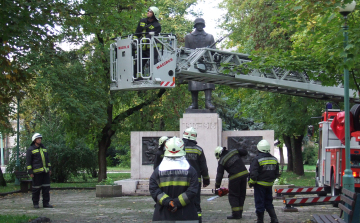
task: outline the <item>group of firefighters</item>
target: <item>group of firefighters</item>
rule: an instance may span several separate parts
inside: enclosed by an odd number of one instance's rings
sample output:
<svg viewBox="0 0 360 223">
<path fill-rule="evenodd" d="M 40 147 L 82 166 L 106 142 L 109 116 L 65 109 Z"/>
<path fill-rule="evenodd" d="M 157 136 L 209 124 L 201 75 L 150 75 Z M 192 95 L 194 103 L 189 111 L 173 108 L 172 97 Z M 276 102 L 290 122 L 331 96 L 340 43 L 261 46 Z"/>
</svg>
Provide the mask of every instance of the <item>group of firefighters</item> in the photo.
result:
<svg viewBox="0 0 360 223">
<path fill-rule="evenodd" d="M 159 139 L 159 149 L 155 155 L 154 171 L 150 178 L 149 189 L 151 195 L 156 203 L 153 218 L 153 222 L 162 221 L 174 222 L 172 221 L 202 222 L 202 212 L 200 204 L 201 178 L 204 187 L 208 186 L 210 182 L 206 160 L 203 149 L 197 145 L 197 131 L 192 127 L 185 129 L 182 139 L 176 137 L 170 138 L 164 136 Z M 241 157 L 248 155 L 247 150 L 241 149 L 237 149 L 227 150 L 226 147 L 217 147 L 215 150 L 215 156 L 218 161 L 217 172 L 215 182 L 215 189 L 220 188 L 225 169 L 229 175 L 229 202 L 233 213 L 226 219 L 241 219 L 246 194 L 247 180 L 250 187 L 254 187 L 254 195 L 257 219 L 257 223 L 264 223 L 264 212 L 267 211 L 270 217 L 272 223 L 277 223 L 278 221 L 273 205 L 272 188 L 275 179 L 279 177 L 279 167 L 277 159 L 270 154 L 270 145 L 266 140 L 262 140 L 257 144 L 258 154 L 252 161 L 248 172 L 243 162 Z"/>
<path fill-rule="evenodd" d="M 176 222 L 180 221 L 193 222 L 202 222 L 202 212 L 200 204 L 201 182 L 203 187 L 207 187 L 210 183 L 210 179 L 203 149 L 197 145 L 197 131 L 191 127 L 184 131 L 182 139 L 176 137 L 170 138 L 164 136 L 159 139 L 159 148 L 155 155 L 154 170 L 150 178 L 149 189 L 152 197 L 156 203 L 153 218 L 154 222 L 159 221 Z M 248 172 L 241 157 L 248 155 L 245 149 L 235 149 L 229 150 L 225 147 L 217 147 L 214 154 L 218 160 L 218 165 L 215 183 L 215 189 L 220 188 L 225 169 L 229 175 L 229 202 L 233 213 L 226 219 L 241 219 L 248 181 L 249 187 L 254 187 L 254 195 L 257 219 L 257 223 L 264 223 L 264 212 L 267 211 L 271 219 L 271 223 L 277 223 L 278 221 L 272 202 L 272 186 L 275 179 L 279 177 L 279 167 L 277 159 L 270 154 L 270 144 L 265 140 L 261 140 L 257 145 L 259 153 L 252 161 Z M 50 199 L 50 184 L 51 166 L 48 156 L 47 150 L 41 142 L 42 137 L 39 133 L 35 133 L 32 138 L 31 146 L 27 149 L 26 160 L 28 172 L 33 179 L 32 196 L 34 208 L 39 208 L 40 191 L 42 190 L 44 208 L 53 208 L 49 203 Z M 142 38 L 140 33 L 154 31 L 158 35 L 161 31 L 161 27 L 158 21 L 159 9 L 153 6 L 148 9 L 147 18 L 140 20 L 136 32 L 136 38 Z M 205 25 L 203 19 L 196 19 L 194 26 L 200 32 Z M 149 50 L 143 50 L 144 56 L 149 57 Z M 213 108 L 209 98 L 207 107 Z M 192 103 L 197 104 L 196 96 Z M 199 38 L 194 36 L 194 43 Z"/>
</svg>

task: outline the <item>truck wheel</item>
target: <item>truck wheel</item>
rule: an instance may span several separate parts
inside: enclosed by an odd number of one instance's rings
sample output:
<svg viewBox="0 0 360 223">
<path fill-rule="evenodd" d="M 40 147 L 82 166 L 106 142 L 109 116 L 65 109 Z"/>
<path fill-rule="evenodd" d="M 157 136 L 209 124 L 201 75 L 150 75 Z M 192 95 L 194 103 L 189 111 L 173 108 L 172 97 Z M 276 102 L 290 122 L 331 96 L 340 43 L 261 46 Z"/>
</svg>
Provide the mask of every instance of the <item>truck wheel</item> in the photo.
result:
<svg viewBox="0 0 360 223">
<path fill-rule="evenodd" d="M 330 187 L 331 185 L 331 196 L 338 196 L 339 194 L 339 189 L 336 189 L 335 186 L 334 176 L 335 175 L 331 174 Z M 334 206 L 332 207 L 338 207 L 338 203 L 336 203 L 332 205 Z"/>
<path fill-rule="evenodd" d="M 360 104 L 355 104 L 350 110 L 351 114 L 352 112 L 353 118 L 353 125 L 355 126 L 353 126 L 355 131 L 360 131 L 360 117 L 359 119 L 360 113 Z"/>
</svg>

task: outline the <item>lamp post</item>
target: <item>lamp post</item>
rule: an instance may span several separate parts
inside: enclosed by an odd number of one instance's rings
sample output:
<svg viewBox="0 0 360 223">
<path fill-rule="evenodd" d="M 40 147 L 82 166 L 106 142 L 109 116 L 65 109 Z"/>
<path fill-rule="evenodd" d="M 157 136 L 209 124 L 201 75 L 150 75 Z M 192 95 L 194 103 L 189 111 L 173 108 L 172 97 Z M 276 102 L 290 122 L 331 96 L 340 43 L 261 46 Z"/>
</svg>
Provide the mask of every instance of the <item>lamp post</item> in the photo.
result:
<svg viewBox="0 0 360 223">
<path fill-rule="evenodd" d="M 343 188 L 347 189 L 354 192 L 354 179 L 351 168 L 350 163 L 350 121 L 349 114 L 350 116 L 349 105 L 349 71 L 345 64 L 344 72 L 344 93 L 345 127 L 345 152 L 346 168 L 344 172 L 343 179 Z M 346 49 L 348 41 L 348 30 L 349 28 L 347 24 L 347 17 L 355 8 L 357 2 L 353 1 L 351 3 L 347 4 L 340 8 L 339 12 L 343 15 L 344 21 L 343 29 L 344 31 L 344 52 L 345 50 L 344 64 L 347 60 L 347 49 Z M 345 221 L 349 223 L 348 214 L 344 213 Z"/>
</svg>

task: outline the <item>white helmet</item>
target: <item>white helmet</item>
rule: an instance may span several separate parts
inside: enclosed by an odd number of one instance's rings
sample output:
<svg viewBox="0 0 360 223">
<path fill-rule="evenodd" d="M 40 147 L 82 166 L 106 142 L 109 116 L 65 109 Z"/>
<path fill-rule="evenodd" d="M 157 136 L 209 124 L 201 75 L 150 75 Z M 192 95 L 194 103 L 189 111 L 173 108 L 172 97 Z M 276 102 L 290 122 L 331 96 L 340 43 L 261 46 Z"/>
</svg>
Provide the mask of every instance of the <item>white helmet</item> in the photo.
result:
<svg viewBox="0 0 360 223">
<path fill-rule="evenodd" d="M 186 129 L 183 134 L 183 138 L 191 140 L 196 140 L 197 136 L 197 132 L 196 131 L 193 127 L 190 127 Z"/>
<path fill-rule="evenodd" d="M 270 151 L 270 145 L 268 141 L 266 140 L 261 140 L 257 145 L 257 149 L 261 152 L 265 153 L 269 153 Z"/>
<path fill-rule="evenodd" d="M 42 135 L 38 133 L 35 133 L 32 137 L 32 142 L 36 141 L 35 140 L 35 139 L 40 138 L 42 138 Z"/>
<path fill-rule="evenodd" d="M 168 141 L 168 137 L 166 136 L 162 136 L 159 140 L 159 146 L 161 146 L 167 139 Z"/>
<path fill-rule="evenodd" d="M 158 8 L 154 6 L 150 6 L 152 7 L 148 7 L 150 8 L 148 9 L 152 11 L 154 16 L 156 19 L 157 20 L 159 20 L 159 16 L 160 12 Z"/>
<path fill-rule="evenodd" d="M 186 155 L 184 144 L 183 140 L 179 138 L 175 137 L 168 139 L 165 144 L 165 149 L 164 156 L 167 157 L 181 157 Z"/>
<path fill-rule="evenodd" d="M 216 147 L 215 151 L 215 155 L 216 159 L 220 159 L 220 157 L 223 151 L 223 147 L 217 146 L 219 147 Z"/>
</svg>

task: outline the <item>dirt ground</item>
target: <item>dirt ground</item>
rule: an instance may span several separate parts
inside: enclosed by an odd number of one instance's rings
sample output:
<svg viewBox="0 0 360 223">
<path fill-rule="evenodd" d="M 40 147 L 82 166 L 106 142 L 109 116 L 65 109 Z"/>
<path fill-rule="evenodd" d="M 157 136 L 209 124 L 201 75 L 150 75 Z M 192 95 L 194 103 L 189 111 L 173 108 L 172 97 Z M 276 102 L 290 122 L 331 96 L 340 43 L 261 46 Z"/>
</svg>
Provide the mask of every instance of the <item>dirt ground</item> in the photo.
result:
<svg viewBox="0 0 360 223">
<path fill-rule="evenodd" d="M 126 196 L 114 198 L 97 198 L 95 195 L 95 190 L 53 190 L 51 193 L 51 204 L 55 207 L 52 209 L 33 209 L 31 198 L 31 193 L 8 195 L 4 197 L 0 197 L 0 208 L 1 214 L 18 215 L 24 214 L 30 216 L 44 216 L 50 218 L 52 222 L 99 222 L 103 223 L 114 222 L 151 222 L 154 209 L 154 202 L 150 196 Z M 248 222 L 254 223 L 256 217 L 253 196 L 247 196 L 245 202 L 243 216 L 242 220 L 227 220 L 226 217 L 231 211 L 227 196 L 215 199 L 211 201 L 206 201 L 211 196 L 202 196 L 201 204 L 203 212 L 203 222 Z M 274 200 L 274 204 L 280 223 L 310 222 L 314 213 L 339 214 L 339 209 L 328 205 L 298 207 L 299 212 L 283 212 L 283 205 L 282 200 Z M 268 215 L 266 213 L 265 222 L 270 222 Z"/>
</svg>

